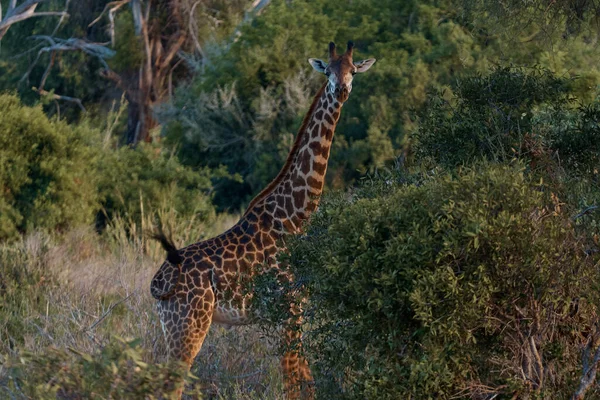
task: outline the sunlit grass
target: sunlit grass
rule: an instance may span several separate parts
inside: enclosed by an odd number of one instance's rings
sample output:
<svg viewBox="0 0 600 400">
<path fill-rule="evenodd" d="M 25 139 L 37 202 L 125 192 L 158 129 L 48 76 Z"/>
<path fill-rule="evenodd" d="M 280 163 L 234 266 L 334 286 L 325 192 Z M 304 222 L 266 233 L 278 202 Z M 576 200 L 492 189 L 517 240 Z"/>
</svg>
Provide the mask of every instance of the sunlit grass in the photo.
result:
<svg viewBox="0 0 600 400">
<path fill-rule="evenodd" d="M 4 299 L 0 307 L 0 352 L 4 360 L 17 359 L 22 352 L 44 354 L 49 348 L 68 349 L 95 354 L 117 338 L 140 339 L 143 360 L 151 364 L 165 361 L 165 346 L 160 325 L 149 289 L 150 280 L 164 258 L 164 253 L 160 246 L 145 235 L 157 222 L 146 215 L 139 224 L 119 217 L 100 235 L 91 228 L 74 229 L 60 235 L 37 232 L 10 244 L 0 244 L 0 298 Z M 191 372 L 199 378 L 205 394 L 212 398 L 281 398 L 282 388 L 278 362 L 273 345 L 261 337 L 259 329 L 253 326 L 229 329 L 214 325 L 211 330 Z M 237 221 L 237 215 L 221 215 L 209 224 L 179 218 L 171 212 L 160 212 L 155 214 L 180 247 L 214 235 L 227 229 Z M 0 393 L 10 387 L 6 369 L 0 366 Z"/>
</svg>

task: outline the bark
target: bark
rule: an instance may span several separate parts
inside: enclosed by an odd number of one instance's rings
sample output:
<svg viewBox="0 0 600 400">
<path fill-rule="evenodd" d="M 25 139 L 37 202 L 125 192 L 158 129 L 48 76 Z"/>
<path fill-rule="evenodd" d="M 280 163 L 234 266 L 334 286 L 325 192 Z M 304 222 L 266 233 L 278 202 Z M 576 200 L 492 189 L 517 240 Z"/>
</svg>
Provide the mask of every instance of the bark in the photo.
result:
<svg viewBox="0 0 600 400">
<path fill-rule="evenodd" d="M 150 131 L 158 125 L 152 111 L 155 106 L 167 100 L 169 96 L 169 78 L 179 65 L 176 59 L 177 53 L 182 50 L 188 39 L 186 22 L 181 14 L 181 5 L 179 0 L 158 0 L 148 1 L 143 5 L 138 1 L 132 0 L 131 5 L 134 17 L 134 23 L 144 51 L 144 61 L 136 72 L 122 80 L 127 82 L 124 88 L 129 105 L 129 115 L 126 136 L 126 144 L 135 145 L 140 142 L 151 142 Z"/>
</svg>

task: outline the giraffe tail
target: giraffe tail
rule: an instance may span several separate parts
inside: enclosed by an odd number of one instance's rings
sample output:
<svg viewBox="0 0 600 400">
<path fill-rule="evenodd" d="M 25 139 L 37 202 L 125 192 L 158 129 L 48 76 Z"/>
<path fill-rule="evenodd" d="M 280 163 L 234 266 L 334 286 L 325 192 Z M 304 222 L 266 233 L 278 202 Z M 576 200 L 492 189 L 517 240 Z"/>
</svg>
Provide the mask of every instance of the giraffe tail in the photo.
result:
<svg viewBox="0 0 600 400">
<path fill-rule="evenodd" d="M 167 253 L 167 262 L 164 263 L 151 281 L 150 290 L 153 297 L 158 300 L 165 300 L 171 297 L 175 292 L 181 277 L 181 269 L 184 259 L 176 247 L 173 241 L 165 235 L 163 231 L 159 230 L 151 235 L 152 238 L 160 242 Z"/>
<path fill-rule="evenodd" d="M 150 237 L 160 242 L 163 248 L 167 253 L 167 259 L 170 263 L 175 265 L 183 263 L 183 258 L 180 254 L 175 245 L 172 239 L 167 237 L 165 233 L 161 230 L 152 234 Z"/>
</svg>

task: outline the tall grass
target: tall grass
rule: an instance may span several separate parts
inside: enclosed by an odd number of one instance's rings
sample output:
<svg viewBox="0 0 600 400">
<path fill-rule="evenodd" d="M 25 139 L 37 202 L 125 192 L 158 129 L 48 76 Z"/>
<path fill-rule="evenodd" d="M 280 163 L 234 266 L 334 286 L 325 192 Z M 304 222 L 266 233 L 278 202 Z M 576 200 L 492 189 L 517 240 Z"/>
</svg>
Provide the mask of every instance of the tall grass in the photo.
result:
<svg viewBox="0 0 600 400">
<path fill-rule="evenodd" d="M 143 217 L 140 223 L 117 217 L 104 233 L 99 234 L 91 228 L 78 228 L 59 235 L 39 232 L 26 236 L 15 242 L 0 244 L 0 398 L 4 392 L 15 396 L 15 387 L 11 383 L 6 360 L 14 360 L 24 353 L 44 355 L 49 348 L 68 349 L 87 354 L 96 354 L 118 338 L 139 338 L 145 363 L 159 363 L 165 361 L 165 345 L 152 298 L 149 293 L 149 281 L 164 258 L 164 253 L 159 244 L 149 239 L 143 234 L 152 229 L 155 214 L 180 247 L 222 232 L 238 220 L 236 215 L 220 215 L 208 225 L 179 217 L 171 211 L 160 211 Z M 192 371 L 199 379 L 206 395 L 217 398 L 281 398 L 282 388 L 274 346 L 262 338 L 256 327 L 228 328 L 213 325 Z"/>
</svg>

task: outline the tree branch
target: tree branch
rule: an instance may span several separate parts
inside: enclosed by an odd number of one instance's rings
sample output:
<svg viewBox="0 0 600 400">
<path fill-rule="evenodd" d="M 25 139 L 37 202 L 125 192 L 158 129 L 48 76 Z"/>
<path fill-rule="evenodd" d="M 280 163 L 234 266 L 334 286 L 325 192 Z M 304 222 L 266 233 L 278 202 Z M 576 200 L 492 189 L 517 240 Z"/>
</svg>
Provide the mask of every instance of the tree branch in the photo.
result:
<svg viewBox="0 0 600 400">
<path fill-rule="evenodd" d="M 110 25 L 110 30 L 111 44 L 114 48 L 115 42 L 115 30 L 114 17 L 116 12 L 123 6 L 129 3 L 132 0 L 121 0 L 117 1 L 114 1 L 107 4 L 104 9 L 98 17 L 87 26 L 90 27 L 100 21 L 103 16 L 108 9 L 108 13 Z"/>
<path fill-rule="evenodd" d="M 68 0 L 63 11 L 57 11 L 35 12 L 37 6 L 48 0 L 28 0 L 16 7 L 16 0 L 12 0 L 6 14 L 2 20 L 0 20 L 0 40 L 2 39 L 12 25 L 16 23 L 33 17 L 50 16 L 59 16 L 64 19 L 67 15 Z"/>
<path fill-rule="evenodd" d="M 83 105 L 80 99 L 72 97 L 55 94 L 42 89 L 38 89 L 34 87 L 33 90 L 34 90 L 39 94 L 42 96 L 48 96 L 54 100 L 58 100 L 70 102 L 77 104 L 82 111 L 85 112 L 87 111 Z"/>
<path fill-rule="evenodd" d="M 587 392 L 595 382 L 598 366 L 600 362 L 600 348 L 599 344 L 600 338 L 597 326 L 594 332 L 591 333 L 582 354 L 582 375 L 580 380 L 580 384 L 570 400 L 583 400 Z M 595 349 L 593 357 L 590 357 L 590 353 Z"/>
</svg>

